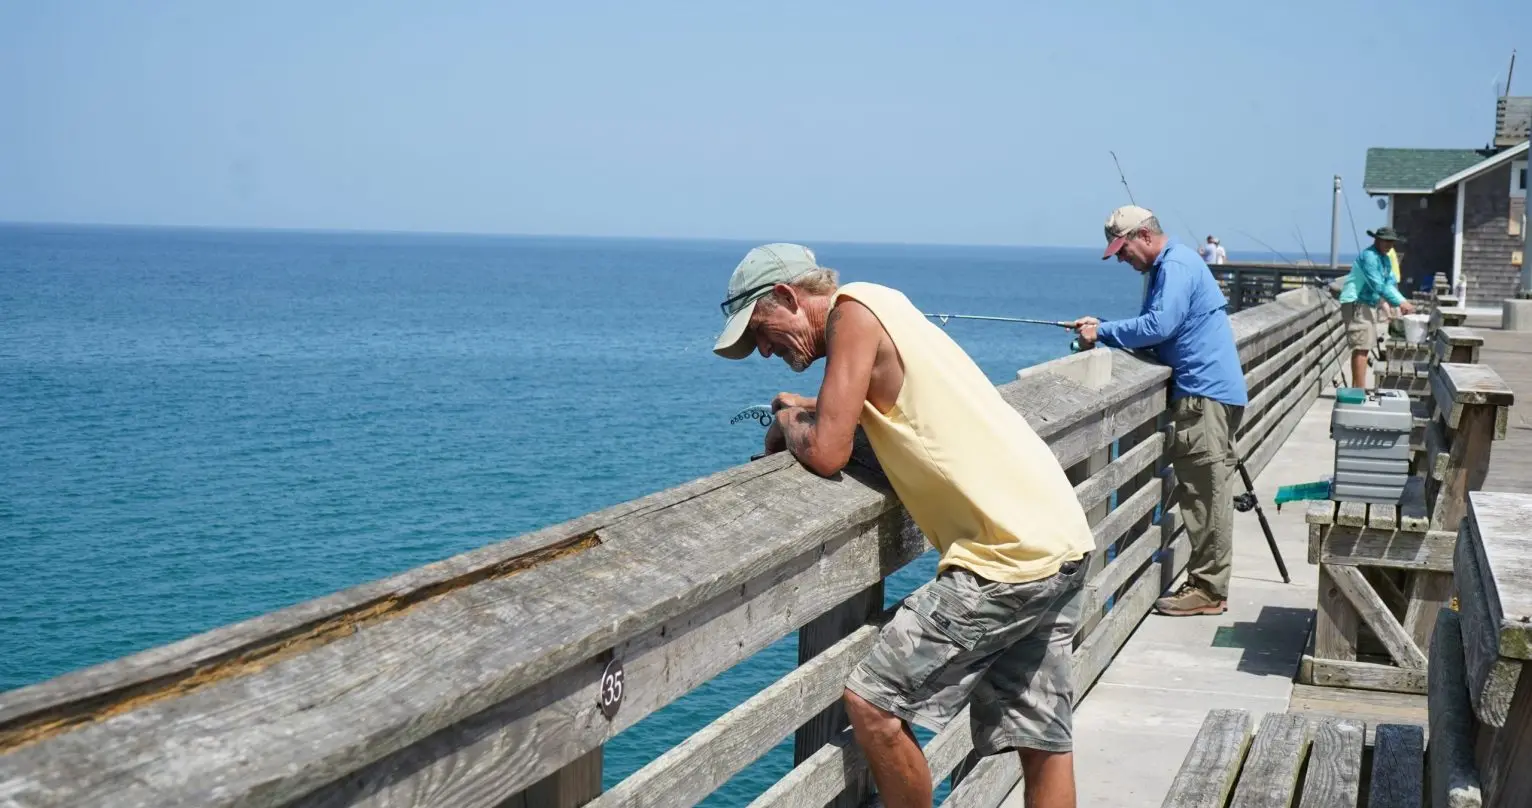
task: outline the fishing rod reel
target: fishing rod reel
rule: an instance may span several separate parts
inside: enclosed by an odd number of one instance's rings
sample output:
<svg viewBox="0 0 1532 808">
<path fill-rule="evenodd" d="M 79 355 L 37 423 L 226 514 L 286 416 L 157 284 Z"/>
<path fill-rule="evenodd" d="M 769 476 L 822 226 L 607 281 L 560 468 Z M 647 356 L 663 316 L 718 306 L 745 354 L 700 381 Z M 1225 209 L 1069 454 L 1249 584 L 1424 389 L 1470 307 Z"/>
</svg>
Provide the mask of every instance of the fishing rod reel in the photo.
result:
<svg viewBox="0 0 1532 808">
<path fill-rule="evenodd" d="M 729 424 L 734 425 L 749 420 L 755 420 L 764 428 L 768 427 L 776 420 L 770 405 L 758 405 L 748 406 L 730 418 Z"/>
</svg>

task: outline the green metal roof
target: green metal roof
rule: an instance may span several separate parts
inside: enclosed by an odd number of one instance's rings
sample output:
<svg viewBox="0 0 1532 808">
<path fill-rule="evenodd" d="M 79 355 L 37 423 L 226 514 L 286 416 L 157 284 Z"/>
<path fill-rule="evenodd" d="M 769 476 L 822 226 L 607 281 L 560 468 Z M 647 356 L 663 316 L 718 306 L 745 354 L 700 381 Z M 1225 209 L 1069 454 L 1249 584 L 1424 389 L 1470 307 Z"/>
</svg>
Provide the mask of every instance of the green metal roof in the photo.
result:
<svg viewBox="0 0 1532 808">
<path fill-rule="evenodd" d="M 1487 155 L 1475 150 L 1451 149 L 1424 149 L 1370 148 L 1367 152 L 1363 188 L 1368 192 L 1404 191 L 1430 193 L 1438 181 L 1471 167 L 1486 159 Z"/>
</svg>

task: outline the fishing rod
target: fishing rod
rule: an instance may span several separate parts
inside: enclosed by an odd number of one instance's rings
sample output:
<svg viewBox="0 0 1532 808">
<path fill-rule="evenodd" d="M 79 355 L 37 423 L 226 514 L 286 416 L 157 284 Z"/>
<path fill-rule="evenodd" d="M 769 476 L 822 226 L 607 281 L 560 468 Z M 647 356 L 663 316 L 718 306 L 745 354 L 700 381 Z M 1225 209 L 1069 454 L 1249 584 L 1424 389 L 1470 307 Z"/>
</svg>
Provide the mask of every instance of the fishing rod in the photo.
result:
<svg viewBox="0 0 1532 808">
<path fill-rule="evenodd" d="M 1073 321 L 1055 321 L 1040 319 L 977 315 L 935 313 L 923 313 L 923 316 L 936 319 L 944 326 L 949 319 L 959 319 L 1010 322 L 1059 327 L 1072 330 L 1075 326 Z"/>
<path fill-rule="evenodd" d="M 1136 202 L 1133 197 L 1132 193 L 1121 167 L 1120 163 L 1114 151 L 1108 150 L 1114 161 L 1121 181 L 1127 191 L 1131 204 L 1136 206 Z"/>
</svg>

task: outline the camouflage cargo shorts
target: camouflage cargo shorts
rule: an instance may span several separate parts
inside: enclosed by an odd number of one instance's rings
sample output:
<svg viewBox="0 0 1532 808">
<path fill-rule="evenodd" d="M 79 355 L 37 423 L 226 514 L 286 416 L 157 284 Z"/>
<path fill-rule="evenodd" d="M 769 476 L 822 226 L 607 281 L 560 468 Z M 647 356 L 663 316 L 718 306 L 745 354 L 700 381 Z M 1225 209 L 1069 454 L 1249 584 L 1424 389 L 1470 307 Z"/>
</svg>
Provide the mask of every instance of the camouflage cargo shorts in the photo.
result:
<svg viewBox="0 0 1532 808">
<path fill-rule="evenodd" d="M 1080 605 L 1078 596 L 1086 575 L 1084 560 L 1066 564 L 1058 574 L 1035 582 L 1008 584 L 989 581 L 962 568 L 950 568 L 909 596 L 883 630 L 874 648 L 850 675 L 847 687 L 866 701 L 910 723 L 938 732 L 969 704 L 974 746 L 982 756 L 1020 747 L 1063 753 L 1072 749 L 1071 651 Z"/>
</svg>

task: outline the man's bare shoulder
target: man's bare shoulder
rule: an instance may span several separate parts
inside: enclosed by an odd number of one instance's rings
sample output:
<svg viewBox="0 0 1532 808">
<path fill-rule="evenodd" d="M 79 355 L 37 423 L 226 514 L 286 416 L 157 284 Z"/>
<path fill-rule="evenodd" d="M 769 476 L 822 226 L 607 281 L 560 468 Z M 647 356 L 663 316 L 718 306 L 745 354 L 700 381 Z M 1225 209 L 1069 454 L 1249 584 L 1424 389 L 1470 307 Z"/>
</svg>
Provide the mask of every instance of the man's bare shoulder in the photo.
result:
<svg viewBox="0 0 1532 808">
<path fill-rule="evenodd" d="M 827 323 L 827 337 L 833 336 L 836 331 L 845 336 L 856 334 L 866 334 L 881 335 L 884 330 L 881 322 L 868 306 L 852 297 L 844 296 L 837 299 L 828 316 Z"/>
</svg>

